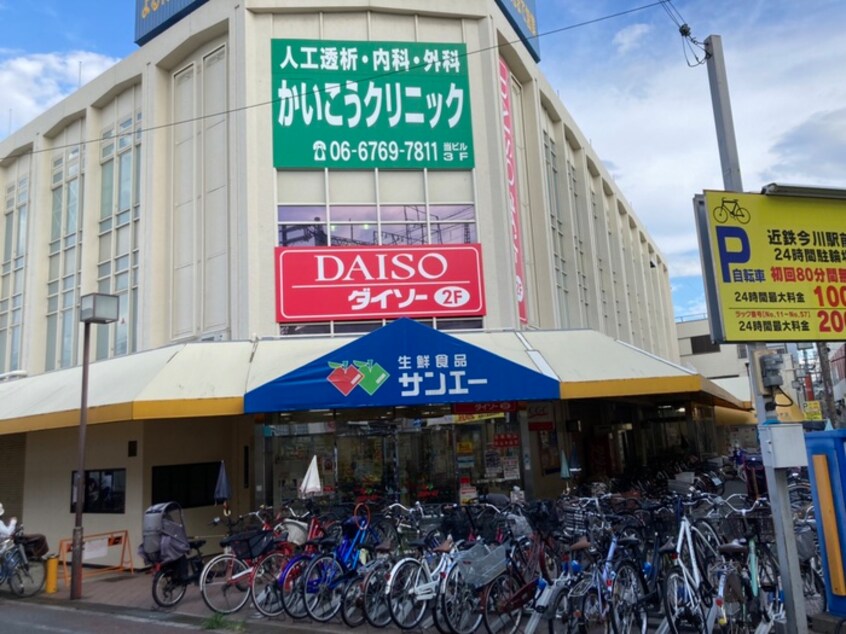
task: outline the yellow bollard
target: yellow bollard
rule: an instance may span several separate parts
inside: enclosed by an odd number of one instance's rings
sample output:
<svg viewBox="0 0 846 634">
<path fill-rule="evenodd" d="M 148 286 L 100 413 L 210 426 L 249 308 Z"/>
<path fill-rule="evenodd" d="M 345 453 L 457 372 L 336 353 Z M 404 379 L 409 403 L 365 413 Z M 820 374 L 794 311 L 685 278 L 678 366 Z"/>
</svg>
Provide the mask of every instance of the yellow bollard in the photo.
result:
<svg viewBox="0 0 846 634">
<path fill-rule="evenodd" d="M 45 593 L 51 594 L 57 592 L 58 586 L 58 556 L 54 555 L 49 555 L 46 559 L 45 565 L 46 569 Z"/>
</svg>

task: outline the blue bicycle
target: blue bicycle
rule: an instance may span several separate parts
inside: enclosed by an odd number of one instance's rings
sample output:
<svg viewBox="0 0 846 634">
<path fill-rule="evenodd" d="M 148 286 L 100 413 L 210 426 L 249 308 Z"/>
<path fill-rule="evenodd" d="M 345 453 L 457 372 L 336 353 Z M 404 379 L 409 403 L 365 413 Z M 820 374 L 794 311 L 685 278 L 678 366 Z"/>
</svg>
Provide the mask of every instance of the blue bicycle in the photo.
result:
<svg viewBox="0 0 846 634">
<path fill-rule="evenodd" d="M 337 615 L 341 607 L 343 594 L 347 583 L 354 575 L 359 565 L 367 560 L 370 549 L 368 542 L 372 539 L 369 535 L 370 527 L 367 515 L 357 513 L 342 523 L 342 540 L 332 552 L 318 555 L 311 560 L 303 576 L 302 589 L 304 606 L 309 616 L 319 622 L 327 622 Z"/>
</svg>

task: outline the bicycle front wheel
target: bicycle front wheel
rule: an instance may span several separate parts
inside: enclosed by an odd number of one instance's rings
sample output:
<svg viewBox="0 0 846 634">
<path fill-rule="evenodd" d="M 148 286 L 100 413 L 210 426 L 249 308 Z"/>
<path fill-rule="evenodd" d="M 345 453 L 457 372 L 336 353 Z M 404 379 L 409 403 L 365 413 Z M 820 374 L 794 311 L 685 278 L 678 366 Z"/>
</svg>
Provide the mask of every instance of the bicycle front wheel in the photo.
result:
<svg viewBox="0 0 846 634">
<path fill-rule="evenodd" d="M 570 603 L 569 588 L 559 593 L 554 605 L 548 608 L 552 610 L 548 624 L 548 630 L 549 634 L 573 634 L 578 631 L 578 625 Z"/>
<path fill-rule="evenodd" d="M 20 564 L 12 573 L 9 579 L 9 584 L 12 591 L 16 596 L 23 597 L 27 597 L 35 595 L 43 589 L 45 582 L 45 562 L 40 559 L 33 559 Z"/>
<path fill-rule="evenodd" d="M 208 562 L 201 573 L 200 587 L 203 600 L 212 611 L 222 614 L 230 614 L 238 611 L 246 604 L 250 597 L 251 587 L 251 570 L 246 563 L 233 555 L 224 553 L 215 557 Z"/>
<path fill-rule="evenodd" d="M 645 605 L 643 599 L 647 593 L 643 579 L 634 562 L 624 561 L 617 567 L 611 594 L 611 622 L 615 634 L 631 634 L 638 632 L 645 634 L 648 626 L 648 619 Z"/>
<path fill-rule="evenodd" d="M 388 599 L 392 618 L 398 627 L 405 629 L 415 628 L 422 620 L 430 601 L 419 596 L 420 588 L 427 580 L 420 562 L 413 560 L 407 560 L 393 570 L 389 584 Z"/>
<path fill-rule="evenodd" d="M 664 584 L 664 600 L 665 614 L 672 634 L 679 634 L 683 631 L 688 631 L 690 627 L 701 634 L 707 634 L 707 627 L 703 607 L 697 590 L 685 581 L 684 573 L 681 568 L 675 567 L 668 574 Z"/>
<path fill-rule="evenodd" d="M 306 569 L 310 561 L 310 556 L 301 556 L 290 561 L 281 575 L 279 580 L 279 584 L 281 589 L 283 609 L 291 618 L 298 619 L 305 618 L 308 614 L 305 606 L 302 588 Z"/>
<path fill-rule="evenodd" d="M 156 604 L 164 608 L 169 608 L 178 604 L 182 599 L 186 592 L 186 584 L 182 583 L 177 570 L 173 567 L 161 569 L 156 572 L 153 578 L 152 587 L 152 595 Z"/>
<path fill-rule="evenodd" d="M 386 593 L 387 579 L 392 566 L 389 559 L 385 559 L 366 574 L 363 584 L 364 617 L 370 625 L 377 628 L 387 627 L 391 622 L 390 604 Z"/>
<path fill-rule="evenodd" d="M 254 604 L 258 612 L 267 617 L 274 617 L 280 615 L 284 610 L 282 602 L 282 593 L 279 578 L 289 560 L 288 555 L 276 552 L 265 557 L 257 564 L 253 574 L 251 590 Z"/>
<path fill-rule="evenodd" d="M 488 585 L 484 594 L 483 605 L 483 615 L 485 627 L 489 634 L 511 634 L 518 631 L 523 612 L 523 602 L 516 599 L 521 583 L 511 574 L 507 572 L 498 576 Z"/>
<path fill-rule="evenodd" d="M 339 561 L 332 555 L 324 555 L 312 560 L 305 572 L 303 586 L 303 594 L 306 610 L 309 616 L 319 622 L 326 622 L 332 619 L 340 610 L 345 581 L 344 570 Z"/>
<path fill-rule="evenodd" d="M 343 622 L 349 627 L 354 628 L 362 625 L 365 621 L 363 591 L 364 582 L 361 576 L 358 575 L 348 580 L 344 588 L 341 601 L 341 614 Z"/>
<path fill-rule="evenodd" d="M 440 599 L 442 607 L 442 614 L 445 623 L 454 634 L 473 634 L 481 623 L 483 618 L 481 607 L 480 595 L 466 579 L 464 575 L 460 564 L 453 564 L 443 582 Z"/>
</svg>

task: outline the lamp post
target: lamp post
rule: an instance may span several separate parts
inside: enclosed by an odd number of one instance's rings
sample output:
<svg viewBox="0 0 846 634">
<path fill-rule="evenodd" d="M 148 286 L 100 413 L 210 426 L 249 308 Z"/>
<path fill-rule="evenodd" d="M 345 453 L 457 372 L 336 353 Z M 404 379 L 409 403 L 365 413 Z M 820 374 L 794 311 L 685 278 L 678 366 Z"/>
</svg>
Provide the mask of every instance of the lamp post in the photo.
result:
<svg viewBox="0 0 846 634">
<path fill-rule="evenodd" d="M 114 322 L 118 319 L 119 309 L 119 297 L 115 295 L 92 293 L 81 297 L 80 304 L 80 320 L 84 325 L 82 375 L 77 477 L 76 486 L 75 523 L 72 538 L 72 554 L 71 599 L 80 599 L 82 588 L 82 563 L 83 535 L 82 518 L 85 495 L 85 453 L 88 410 L 88 379 L 90 339 L 90 327 L 92 323 L 105 324 Z"/>
</svg>

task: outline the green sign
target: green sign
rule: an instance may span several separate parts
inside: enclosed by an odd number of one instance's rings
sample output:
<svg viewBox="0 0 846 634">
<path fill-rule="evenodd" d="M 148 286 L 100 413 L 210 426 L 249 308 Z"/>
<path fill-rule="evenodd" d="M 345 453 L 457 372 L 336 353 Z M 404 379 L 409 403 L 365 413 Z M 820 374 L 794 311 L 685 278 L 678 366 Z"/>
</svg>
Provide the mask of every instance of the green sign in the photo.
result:
<svg viewBox="0 0 846 634">
<path fill-rule="evenodd" d="M 346 169 L 389 168 L 404 169 L 469 169 L 474 167 L 470 98 L 465 44 L 307 40 L 271 40 L 274 166 L 278 168 L 323 168 Z"/>
</svg>

